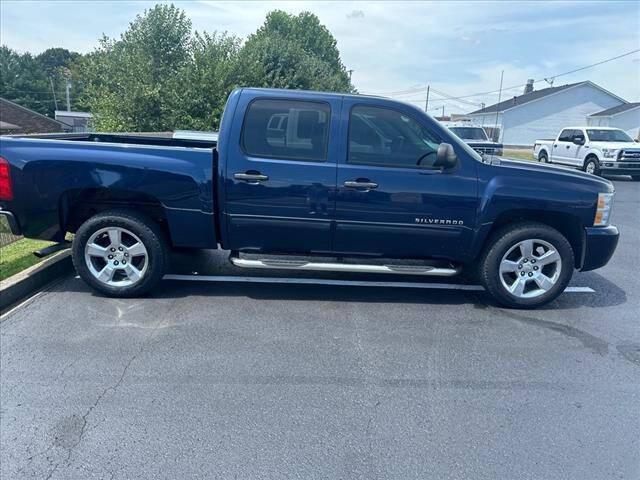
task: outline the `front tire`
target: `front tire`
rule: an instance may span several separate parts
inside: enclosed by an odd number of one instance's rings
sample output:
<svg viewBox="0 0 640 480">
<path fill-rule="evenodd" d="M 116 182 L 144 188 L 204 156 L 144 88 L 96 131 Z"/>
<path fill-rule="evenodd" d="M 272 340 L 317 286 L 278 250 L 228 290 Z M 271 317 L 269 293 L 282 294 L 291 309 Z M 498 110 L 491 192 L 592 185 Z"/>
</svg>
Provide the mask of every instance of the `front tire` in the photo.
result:
<svg viewBox="0 0 640 480">
<path fill-rule="evenodd" d="M 600 167 L 598 159 L 595 157 L 591 156 L 586 159 L 583 168 L 583 170 L 587 173 L 595 175 L 600 175 Z"/>
<path fill-rule="evenodd" d="M 496 301 L 505 306 L 516 308 L 535 308 L 554 300 L 563 292 L 571 278 L 575 264 L 573 250 L 567 239 L 557 230 L 544 224 L 533 222 L 523 222 L 502 228 L 494 234 L 480 260 L 480 281 Z"/>
<path fill-rule="evenodd" d="M 90 218 L 80 226 L 75 235 L 72 247 L 72 256 L 74 265 L 79 276 L 94 289 L 103 294 L 114 297 L 132 297 L 142 295 L 150 290 L 161 280 L 168 262 L 168 247 L 163 233 L 156 222 L 139 213 L 125 210 L 112 210 L 100 213 Z"/>
</svg>

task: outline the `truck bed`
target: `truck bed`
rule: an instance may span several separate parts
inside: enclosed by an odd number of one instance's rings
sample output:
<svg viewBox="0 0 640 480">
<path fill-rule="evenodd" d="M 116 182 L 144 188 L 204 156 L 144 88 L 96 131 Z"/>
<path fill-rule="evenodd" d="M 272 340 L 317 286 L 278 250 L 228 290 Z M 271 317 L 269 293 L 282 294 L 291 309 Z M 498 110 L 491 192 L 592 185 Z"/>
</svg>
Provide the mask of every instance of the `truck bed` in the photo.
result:
<svg viewBox="0 0 640 480">
<path fill-rule="evenodd" d="M 13 164 L 12 175 L 15 192 L 11 207 L 23 235 L 32 238 L 61 241 L 65 231 L 74 232 L 77 226 L 74 218 L 82 213 L 135 206 L 150 216 L 158 218 L 171 236 L 174 245 L 201 248 L 216 248 L 217 242 L 214 222 L 213 169 L 218 156 L 213 141 L 191 140 L 135 135 L 82 133 L 27 136 L 0 136 L 0 156 Z"/>
</svg>

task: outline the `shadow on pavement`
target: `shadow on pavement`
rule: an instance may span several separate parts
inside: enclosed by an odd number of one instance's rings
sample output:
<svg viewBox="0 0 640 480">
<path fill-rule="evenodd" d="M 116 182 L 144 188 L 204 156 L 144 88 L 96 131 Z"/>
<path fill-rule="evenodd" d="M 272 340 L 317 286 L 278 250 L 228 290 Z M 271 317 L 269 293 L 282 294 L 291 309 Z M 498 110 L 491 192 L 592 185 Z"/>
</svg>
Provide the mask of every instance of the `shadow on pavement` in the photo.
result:
<svg viewBox="0 0 640 480">
<path fill-rule="evenodd" d="M 447 305 L 460 305 L 469 304 L 479 309 L 499 307 L 486 292 L 453 290 L 370 287 L 363 286 L 307 285 L 285 283 L 281 284 L 273 284 L 191 281 L 164 280 L 148 297 L 155 298 L 183 298 L 191 296 L 210 297 L 244 297 L 257 300 L 316 301 L 378 303 L 401 303 Z M 594 289 L 595 293 L 565 293 L 551 303 L 536 310 L 541 311 L 565 309 L 571 309 L 579 307 L 602 308 L 623 304 L 627 301 L 627 293 L 601 275 L 591 272 L 575 276 L 571 286 L 588 286 Z M 91 291 L 80 279 L 74 281 L 65 282 L 58 287 L 68 291 Z M 101 295 L 93 293 L 96 297 Z"/>
</svg>

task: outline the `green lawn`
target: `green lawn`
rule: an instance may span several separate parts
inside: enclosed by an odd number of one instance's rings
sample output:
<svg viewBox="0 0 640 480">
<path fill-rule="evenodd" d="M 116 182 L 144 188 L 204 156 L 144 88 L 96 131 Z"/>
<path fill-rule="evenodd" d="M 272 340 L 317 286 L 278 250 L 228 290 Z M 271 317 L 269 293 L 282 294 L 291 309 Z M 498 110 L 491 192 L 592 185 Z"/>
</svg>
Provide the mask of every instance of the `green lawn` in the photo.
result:
<svg viewBox="0 0 640 480">
<path fill-rule="evenodd" d="M 503 153 L 503 157 L 510 158 L 526 160 L 533 160 L 533 155 L 532 150 L 528 149 L 504 149 Z"/>
<path fill-rule="evenodd" d="M 0 280 L 3 280 L 43 260 L 34 256 L 33 252 L 52 244 L 52 242 L 24 238 L 12 243 L 4 247 L 0 247 Z"/>
</svg>

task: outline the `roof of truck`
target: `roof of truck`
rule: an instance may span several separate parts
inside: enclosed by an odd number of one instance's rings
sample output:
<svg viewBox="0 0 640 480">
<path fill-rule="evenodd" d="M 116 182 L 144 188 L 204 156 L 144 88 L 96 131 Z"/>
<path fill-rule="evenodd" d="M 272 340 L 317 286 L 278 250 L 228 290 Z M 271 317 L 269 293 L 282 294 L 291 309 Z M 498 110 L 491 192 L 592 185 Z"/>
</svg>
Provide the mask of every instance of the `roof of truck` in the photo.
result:
<svg viewBox="0 0 640 480">
<path fill-rule="evenodd" d="M 260 87 L 246 87 L 242 90 L 264 92 L 284 92 L 300 94 L 307 94 L 328 96 L 341 97 L 349 97 L 360 98 L 364 97 L 371 98 L 378 98 L 388 100 L 394 100 L 387 97 L 383 97 L 378 95 L 370 95 L 353 93 L 339 92 L 333 92 L 309 90 L 295 89 L 264 88 Z"/>
</svg>

